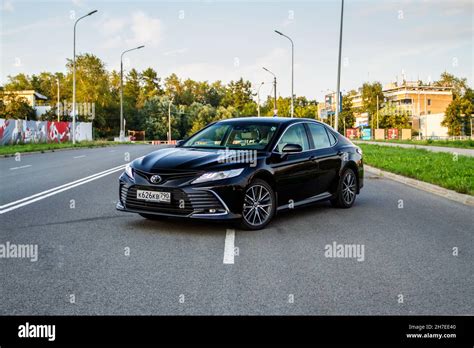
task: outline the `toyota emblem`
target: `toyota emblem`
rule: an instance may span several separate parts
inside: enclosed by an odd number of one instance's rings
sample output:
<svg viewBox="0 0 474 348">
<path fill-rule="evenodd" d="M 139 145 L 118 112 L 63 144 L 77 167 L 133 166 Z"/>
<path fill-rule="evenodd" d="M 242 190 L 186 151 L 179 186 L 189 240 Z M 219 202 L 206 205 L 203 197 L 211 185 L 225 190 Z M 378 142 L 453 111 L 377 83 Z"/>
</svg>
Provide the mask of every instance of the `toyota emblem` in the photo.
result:
<svg viewBox="0 0 474 348">
<path fill-rule="evenodd" d="M 156 184 L 162 181 L 162 178 L 158 175 L 154 175 L 150 177 L 150 182 Z"/>
</svg>

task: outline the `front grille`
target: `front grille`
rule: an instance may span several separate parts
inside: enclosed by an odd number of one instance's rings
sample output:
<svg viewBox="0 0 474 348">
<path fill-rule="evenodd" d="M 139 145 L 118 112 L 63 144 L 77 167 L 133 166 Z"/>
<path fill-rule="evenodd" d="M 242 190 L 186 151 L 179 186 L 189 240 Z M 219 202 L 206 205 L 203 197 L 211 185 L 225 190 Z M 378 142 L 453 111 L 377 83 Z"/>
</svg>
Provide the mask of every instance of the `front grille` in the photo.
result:
<svg viewBox="0 0 474 348">
<path fill-rule="evenodd" d="M 151 173 L 138 170 L 135 170 L 135 173 L 143 177 L 149 181 L 150 181 L 150 177 L 154 175 L 159 175 L 162 179 L 161 183 L 160 184 L 165 182 L 169 180 L 198 177 L 197 176 L 201 173 L 197 171 L 178 171 L 160 170 L 159 172 L 155 173 Z"/>
<path fill-rule="evenodd" d="M 193 209 L 188 198 L 183 191 L 176 189 L 167 189 L 165 188 L 158 190 L 162 192 L 171 192 L 171 199 L 170 203 L 158 202 L 153 202 L 137 199 L 137 189 L 150 190 L 150 188 L 148 187 L 133 186 L 128 189 L 122 185 L 120 190 L 121 200 L 122 203 L 126 208 L 140 210 L 154 212 L 159 212 L 177 215 L 188 215 L 193 212 Z"/>
<path fill-rule="evenodd" d="M 136 198 L 137 189 L 150 190 L 154 191 L 150 187 L 136 186 L 132 186 L 127 189 L 124 185 L 120 185 L 120 198 L 122 205 L 129 209 L 153 212 L 159 212 L 169 214 L 185 216 L 194 213 L 202 213 L 223 212 L 226 210 L 214 194 L 208 191 L 198 191 L 188 194 L 179 189 L 160 188 L 158 191 L 171 193 L 171 199 L 170 203 L 158 202 L 153 202 L 142 200 Z"/>
</svg>

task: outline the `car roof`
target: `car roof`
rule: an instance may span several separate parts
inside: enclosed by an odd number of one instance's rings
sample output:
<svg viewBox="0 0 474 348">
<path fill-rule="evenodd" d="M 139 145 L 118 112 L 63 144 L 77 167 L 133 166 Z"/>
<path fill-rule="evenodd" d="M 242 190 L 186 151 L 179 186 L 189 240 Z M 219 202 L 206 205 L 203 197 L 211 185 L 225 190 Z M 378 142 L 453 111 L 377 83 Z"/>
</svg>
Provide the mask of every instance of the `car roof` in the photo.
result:
<svg viewBox="0 0 474 348">
<path fill-rule="evenodd" d="M 267 123 L 289 124 L 303 121 L 310 122 L 316 122 L 321 123 L 315 119 L 303 118 L 278 117 L 269 117 L 263 116 L 265 117 L 244 117 L 228 119 L 220 120 L 216 122 L 223 123 L 229 123 L 246 122 Z"/>
</svg>

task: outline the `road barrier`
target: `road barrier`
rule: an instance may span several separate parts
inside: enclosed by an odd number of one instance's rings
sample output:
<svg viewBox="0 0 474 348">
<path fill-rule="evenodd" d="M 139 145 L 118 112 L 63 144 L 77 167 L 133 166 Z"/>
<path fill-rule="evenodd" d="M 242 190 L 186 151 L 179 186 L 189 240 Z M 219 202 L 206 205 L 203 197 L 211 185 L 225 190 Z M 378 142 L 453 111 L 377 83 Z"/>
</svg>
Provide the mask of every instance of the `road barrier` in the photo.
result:
<svg viewBox="0 0 474 348">
<path fill-rule="evenodd" d="M 13 119 L 0 119 L 0 145 L 6 145 L 24 143 L 38 143 L 55 142 L 59 143 L 69 141 L 73 138 L 71 136 L 72 122 L 42 121 L 33 121 Z M 92 140 L 92 122 L 76 122 L 75 136 L 77 141 Z"/>
<path fill-rule="evenodd" d="M 387 129 L 375 129 L 373 134 L 371 128 L 347 128 L 346 131 L 346 137 L 350 139 L 355 139 L 372 140 L 373 137 L 376 140 L 389 140 L 400 139 L 400 134 L 402 140 L 411 140 L 412 129 L 400 129 L 402 130 L 393 128 Z"/>
<path fill-rule="evenodd" d="M 151 143 L 153 145 L 175 145 L 177 144 L 177 140 L 172 140 L 170 141 L 166 140 L 152 140 Z"/>
</svg>

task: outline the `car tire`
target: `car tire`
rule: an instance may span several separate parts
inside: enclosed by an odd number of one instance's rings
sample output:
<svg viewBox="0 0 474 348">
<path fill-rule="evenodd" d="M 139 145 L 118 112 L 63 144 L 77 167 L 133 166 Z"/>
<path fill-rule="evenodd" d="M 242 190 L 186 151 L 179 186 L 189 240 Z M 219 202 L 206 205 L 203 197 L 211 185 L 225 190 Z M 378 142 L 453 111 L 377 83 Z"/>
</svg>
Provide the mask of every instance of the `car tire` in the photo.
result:
<svg viewBox="0 0 474 348">
<path fill-rule="evenodd" d="M 151 214 L 139 213 L 139 215 L 147 219 L 152 220 L 163 220 L 167 218 L 166 216 L 158 215 Z"/>
<path fill-rule="evenodd" d="M 245 191 L 244 201 L 242 209 L 242 217 L 240 223 L 240 227 L 245 230 L 258 230 L 263 228 L 271 221 L 275 214 L 276 210 L 276 198 L 275 193 L 271 186 L 266 181 L 259 179 L 254 179 L 247 187 Z"/>
<path fill-rule="evenodd" d="M 350 208 L 354 203 L 356 198 L 357 188 L 358 183 L 356 175 L 353 169 L 349 168 L 345 168 L 340 178 L 336 194 L 334 198 L 330 200 L 331 204 L 335 207 L 342 208 Z"/>
</svg>

